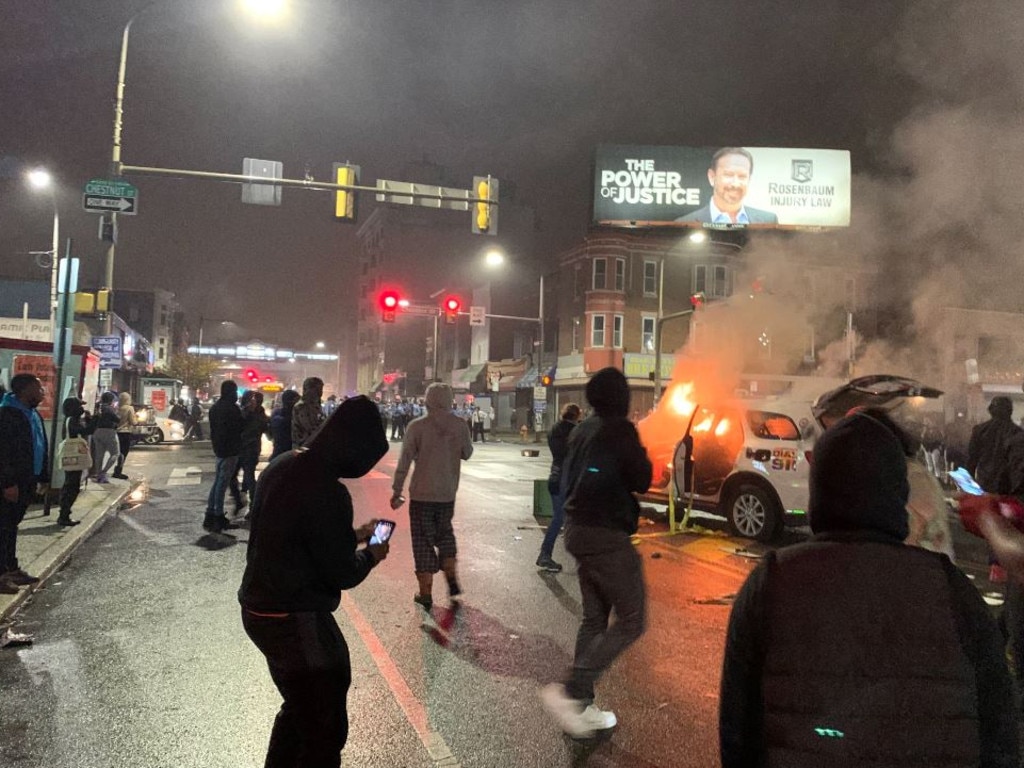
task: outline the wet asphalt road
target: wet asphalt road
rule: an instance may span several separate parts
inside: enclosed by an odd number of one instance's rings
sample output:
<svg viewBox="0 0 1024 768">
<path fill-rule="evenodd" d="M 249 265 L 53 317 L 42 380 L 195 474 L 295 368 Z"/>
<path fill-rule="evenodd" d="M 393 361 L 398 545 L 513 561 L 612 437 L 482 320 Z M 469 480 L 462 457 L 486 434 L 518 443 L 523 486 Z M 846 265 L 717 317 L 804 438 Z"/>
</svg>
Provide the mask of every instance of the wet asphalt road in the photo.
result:
<svg viewBox="0 0 1024 768">
<path fill-rule="evenodd" d="M 598 684 L 598 704 L 615 710 L 621 723 L 609 741 L 582 746 L 563 737 L 538 706 L 537 688 L 560 676 L 570 662 L 580 607 L 573 562 L 558 543 L 555 556 L 568 567 L 559 575 L 540 574 L 534 566 L 542 532 L 532 516 L 532 480 L 546 476 L 546 450 L 537 459 L 521 458 L 518 445 L 486 444 L 465 465 L 455 516 L 465 600 L 459 612 L 449 610 L 441 578 L 435 585 L 435 607 L 430 618 L 412 603 L 414 584 L 408 527 L 401 509 L 390 555 L 361 586 L 346 595 L 336 616 L 350 647 L 354 677 L 349 699 L 351 730 L 343 761 L 345 766 L 717 766 L 717 684 L 729 601 L 750 565 L 711 564 L 650 540 L 640 544 L 649 590 L 649 630 Z M 74 768 L 260 766 L 279 699 L 260 656 L 242 632 L 235 594 L 244 564 L 246 531 L 229 536 L 205 536 L 200 526 L 213 465 L 209 443 L 137 449 L 129 458 L 129 468 L 150 478 L 149 501 L 108 521 L 18 616 L 18 629 L 36 635 L 33 647 L 0 650 L 0 764 L 6 768 Z M 359 520 L 385 513 L 398 446 L 368 476 L 350 484 Z"/>
</svg>

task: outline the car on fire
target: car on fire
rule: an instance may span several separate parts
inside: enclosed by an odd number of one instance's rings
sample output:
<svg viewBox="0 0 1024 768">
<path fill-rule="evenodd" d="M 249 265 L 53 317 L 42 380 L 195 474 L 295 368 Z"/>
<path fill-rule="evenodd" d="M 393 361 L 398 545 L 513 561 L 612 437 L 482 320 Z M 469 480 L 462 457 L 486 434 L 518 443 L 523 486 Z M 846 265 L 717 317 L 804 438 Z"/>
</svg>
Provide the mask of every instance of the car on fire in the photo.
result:
<svg viewBox="0 0 1024 768">
<path fill-rule="evenodd" d="M 824 429 L 835 420 L 857 407 L 878 407 L 900 416 L 895 420 L 903 422 L 907 416 L 897 407 L 908 402 L 917 407 L 926 399 L 936 399 L 943 393 L 911 379 L 888 375 L 872 375 L 851 380 L 812 399 L 787 397 L 735 398 L 705 407 L 688 401 L 684 389 L 668 390 L 665 397 L 682 399 L 674 409 L 684 417 L 685 427 L 679 440 L 669 442 L 653 437 L 656 433 L 641 422 L 640 431 L 654 468 L 653 484 L 649 496 L 666 498 L 673 493 L 675 502 L 725 517 L 734 534 L 764 542 L 775 540 L 787 526 L 808 526 L 809 475 L 814 442 Z M 900 423 L 909 434 L 914 426 Z"/>
<path fill-rule="evenodd" d="M 762 541 L 774 540 L 786 525 L 806 525 L 810 453 L 820 428 L 814 421 L 810 403 L 767 398 L 729 400 L 719 405 L 695 407 L 683 437 L 673 447 L 649 445 L 648 452 L 654 465 L 653 494 L 664 496 L 674 492 L 678 504 L 692 504 L 694 508 L 724 516 L 734 534 Z"/>
</svg>

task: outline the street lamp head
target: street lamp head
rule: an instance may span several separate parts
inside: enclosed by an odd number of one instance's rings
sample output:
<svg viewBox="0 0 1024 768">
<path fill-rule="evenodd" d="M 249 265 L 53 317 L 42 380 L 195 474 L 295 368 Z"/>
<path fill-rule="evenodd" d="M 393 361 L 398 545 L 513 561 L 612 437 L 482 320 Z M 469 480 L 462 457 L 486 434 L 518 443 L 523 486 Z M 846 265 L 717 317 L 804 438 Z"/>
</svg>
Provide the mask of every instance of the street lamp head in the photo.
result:
<svg viewBox="0 0 1024 768">
<path fill-rule="evenodd" d="M 244 0 L 243 4 L 248 12 L 252 15 L 263 20 L 272 21 L 281 18 L 286 12 L 288 3 L 284 0 Z"/>
<path fill-rule="evenodd" d="M 689 240 L 694 243 L 702 243 L 707 240 L 707 236 L 704 231 L 699 230 L 692 232 L 689 236 Z"/>
<path fill-rule="evenodd" d="M 324 349 L 326 345 L 325 342 L 321 341 L 316 341 L 315 345 L 317 349 Z"/>
<path fill-rule="evenodd" d="M 53 182 L 51 174 L 46 170 L 42 168 L 36 168 L 28 172 L 26 177 L 29 183 L 33 188 L 41 190 L 50 188 Z"/>
<path fill-rule="evenodd" d="M 485 262 L 488 267 L 496 267 L 502 265 L 505 261 L 505 255 L 500 251 L 495 249 L 487 252 L 485 256 Z"/>
</svg>

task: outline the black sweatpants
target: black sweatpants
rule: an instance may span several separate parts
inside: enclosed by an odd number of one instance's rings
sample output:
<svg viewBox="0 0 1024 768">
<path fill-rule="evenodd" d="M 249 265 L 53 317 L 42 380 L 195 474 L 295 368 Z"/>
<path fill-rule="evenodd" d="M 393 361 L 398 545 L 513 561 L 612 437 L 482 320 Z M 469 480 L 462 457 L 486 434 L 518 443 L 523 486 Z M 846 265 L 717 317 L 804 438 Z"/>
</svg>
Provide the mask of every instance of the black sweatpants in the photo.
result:
<svg viewBox="0 0 1024 768">
<path fill-rule="evenodd" d="M 19 498 L 13 502 L 7 501 L 0 495 L 0 574 L 19 569 L 19 563 L 16 555 L 18 526 L 24 517 L 28 506 L 35 493 L 36 480 L 19 483 Z"/>
<path fill-rule="evenodd" d="M 628 534 L 623 531 L 576 525 L 570 521 L 565 537 L 566 549 L 578 560 L 578 571 L 582 600 L 583 616 L 577 637 L 572 670 L 566 682 L 567 693 L 571 698 L 590 702 L 594 697 L 594 685 L 600 676 L 615 659 L 643 634 L 645 627 L 645 587 L 641 560 Z M 610 624 L 610 615 L 614 609 L 616 623 Z"/>
<path fill-rule="evenodd" d="M 329 613 L 292 613 L 282 617 L 259 616 L 243 608 L 242 621 L 246 633 L 266 658 L 271 676 L 284 700 L 273 727 L 264 768 L 338 768 L 348 732 L 347 693 L 351 683 L 351 671 L 348 647 L 334 617 Z"/>
</svg>

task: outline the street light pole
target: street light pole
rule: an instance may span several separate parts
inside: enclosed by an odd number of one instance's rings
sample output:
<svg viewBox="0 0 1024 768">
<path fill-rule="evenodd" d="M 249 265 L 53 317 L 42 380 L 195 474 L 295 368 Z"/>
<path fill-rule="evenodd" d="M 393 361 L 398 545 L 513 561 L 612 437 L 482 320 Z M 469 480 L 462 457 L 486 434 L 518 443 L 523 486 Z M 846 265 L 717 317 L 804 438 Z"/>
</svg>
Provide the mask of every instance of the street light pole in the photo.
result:
<svg viewBox="0 0 1024 768">
<path fill-rule="evenodd" d="M 121 158 L 124 96 L 128 45 L 131 26 L 139 14 L 135 14 L 126 24 L 123 31 L 119 58 L 118 75 L 115 98 L 111 162 L 111 174 L 115 179 L 121 176 Z M 108 246 L 105 263 L 104 286 L 108 291 L 109 303 L 104 324 L 104 330 L 107 335 L 112 334 L 113 293 L 115 252 L 116 248 L 112 238 Z M 117 212 L 112 210 L 111 215 L 112 231 L 117 232 Z"/>
</svg>

